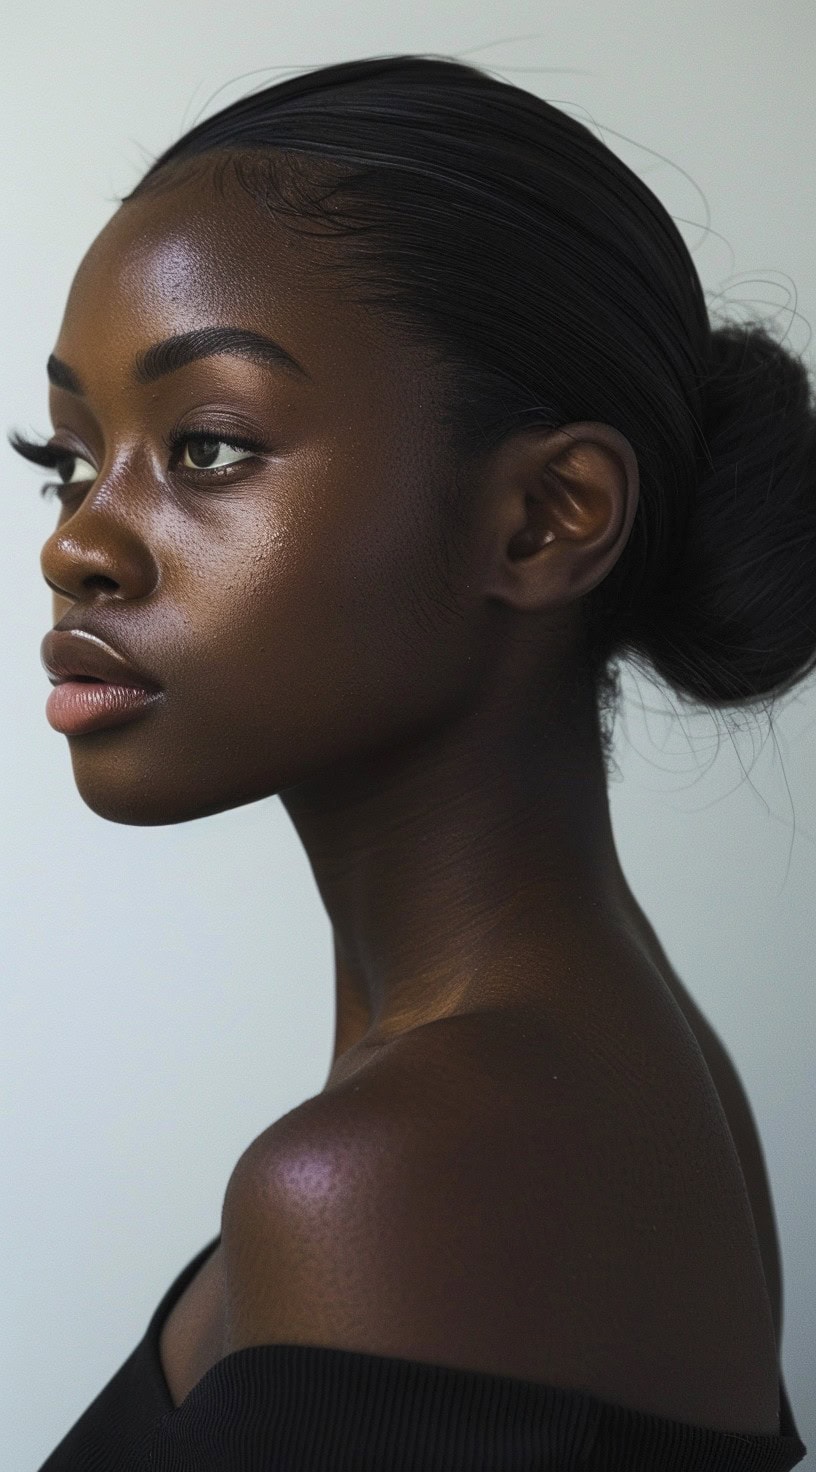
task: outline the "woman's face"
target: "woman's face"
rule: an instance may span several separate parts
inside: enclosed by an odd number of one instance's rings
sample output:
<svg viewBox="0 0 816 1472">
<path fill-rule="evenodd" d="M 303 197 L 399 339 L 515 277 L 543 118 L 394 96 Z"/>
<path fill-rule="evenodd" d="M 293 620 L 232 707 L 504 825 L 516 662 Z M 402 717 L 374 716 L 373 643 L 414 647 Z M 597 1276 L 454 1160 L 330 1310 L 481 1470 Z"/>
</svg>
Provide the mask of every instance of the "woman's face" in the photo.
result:
<svg viewBox="0 0 816 1472">
<path fill-rule="evenodd" d="M 221 197 L 207 173 L 121 207 L 88 250 L 72 283 L 54 354 L 74 372 L 85 393 L 50 388 L 53 441 L 73 455 L 58 521 L 41 554 L 42 571 L 54 589 L 54 622 L 68 615 L 109 641 L 162 687 L 163 697 L 133 722 L 67 737 L 79 794 L 99 816 L 134 825 L 173 823 L 215 813 L 317 777 L 330 777 L 338 762 L 387 751 L 449 717 L 473 687 L 479 664 L 475 625 L 444 579 L 441 510 L 454 468 L 434 416 L 442 381 L 431 352 L 407 341 L 393 324 L 349 300 L 341 278 L 332 281 L 320 244 L 287 231 L 230 180 Z M 225 326 L 269 335 L 300 364 L 303 372 L 233 354 L 201 357 L 155 378 L 134 378 L 134 360 L 165 338 Z M 168 450 L 166 437 L 203 430 L 219 443 Z M 229 448 L 230 434 L 260 443 L 258 453 Z"/>
</svg>

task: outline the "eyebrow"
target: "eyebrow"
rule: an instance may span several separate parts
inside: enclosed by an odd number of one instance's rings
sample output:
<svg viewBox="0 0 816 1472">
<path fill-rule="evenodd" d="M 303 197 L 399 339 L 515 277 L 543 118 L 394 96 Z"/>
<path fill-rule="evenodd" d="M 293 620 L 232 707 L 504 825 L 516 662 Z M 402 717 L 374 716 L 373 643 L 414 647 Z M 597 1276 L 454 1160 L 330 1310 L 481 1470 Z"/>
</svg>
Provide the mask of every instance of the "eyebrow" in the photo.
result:
<svg viewBox="0 0 816 1472">
<path fill-rule="evenodd" d="M 234 354 L 283 369 L 294 376 L 311 377 L 302 365 L 274 340 L 257 332 L 233 326 L 223 326 L 198 329 L 168 337 L 154 344 L 136 357 L 133 366 L 133 381 L 137 384 L 149 384 L 195 360 L 218 354 Z M 46 371 L 50 382 L 55 386 L 84 397 L 85 391 L 81 379 L 69 365 L 53 354 L 48 359 Z"/>
</svg>

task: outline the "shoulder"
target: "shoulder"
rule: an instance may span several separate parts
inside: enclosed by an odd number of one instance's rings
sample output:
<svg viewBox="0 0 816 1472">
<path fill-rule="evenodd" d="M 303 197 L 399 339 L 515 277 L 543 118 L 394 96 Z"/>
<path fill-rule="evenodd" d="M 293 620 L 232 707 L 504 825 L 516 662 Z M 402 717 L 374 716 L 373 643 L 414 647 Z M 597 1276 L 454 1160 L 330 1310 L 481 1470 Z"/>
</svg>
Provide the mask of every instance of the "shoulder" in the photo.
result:
<svg viewBox="0 0 816 1472">
<path fill-rule="evenodd" d="M 425 1171 L 434 1154 L 452 1164 L 451 1144 L 456 1141 L 455 1161 L 462 1166 L 468 1140 L 479 1143 L 482 1162 L 491 1129 L 502 1124 L 502 1100 L 517 1118 L 523 1107 L 517 1093 L 523 1066 L 519 1047 L 526 1047 L 540 1085 L 547 1072 L 541 1041 L 531 1046 L 520 1040 L 518 1028 L 503 1018 L 474 1014 L 434 1022 L 372 1050 L 360 1050 L 337 1083 L 304 1101 L 260 1134 L 243 1154 L 230 1181 L 227 1202 L 245 1211 L 250 1200 L 262 1207 L 270 1188 L 309 1209 L 325 1193 L 335 1200 L 341 1189 L 353 1190 L 357 1182 L 371 1186 L 370 1173 L 376 1166 L 377 1182 L 383 1190 L 413 1168 Z M 311 1172 L 307 1182 L 295 1163 L 322 1160 L 325 1170 Z"/>
<path fill-rule="evenodd" d="M 503 1020 L 440 1024 L 385 1051 L 335 1089 L 310 1098 L 255 1140 L 232 1174 L 222 1212 L 225 1354 L 251 1345 L 304 1344 L 414 1360 L 577 1389 L 639 1409 L 714 1425 L 725 1407 L 750 1417 L 763 1405 L 770 1425 L 778 1384 L 771 1323 L 766 1347 L 751 1244 L 744 1242 L 727 1192 L 720 1192 L 716 1177 L 699 1169 L 700 1131 L 682 1126 L 692 1108 L 672 1083 L 673 1118 L 650 1109 L 649 1094 L 661 1069 L 631 1057 L 617 1084 L 598 1082 L 602 1063 Z M 712 1165 L 720 1156 L 706 1137 L 706 1157 Z"/>
<path fill-rule="evenodd" d="M 229 1182 L 222 1215 L 226 1335 L 224 1353 L 252 1344 L 308 1343 L 509 1373 L 507 1344 L 521 1328 L 515 1317 L 529 1290 L 526 1272 L 519 1270 L 520 1255 L 541 1247 L 541 1169 L 530 1171 L 522 1106 L 495 1084 L 499 1072 L 511 1078 L 512 1039 L 498 1027 L 466 1022 L 465 1026 L 436 1025 L 387 1049 L 336 1090 L 313 1097 L 275 1123 L 244 1153 Z M 541 1145 L 541 1119 L 526 1121 Z"/>
</svg>

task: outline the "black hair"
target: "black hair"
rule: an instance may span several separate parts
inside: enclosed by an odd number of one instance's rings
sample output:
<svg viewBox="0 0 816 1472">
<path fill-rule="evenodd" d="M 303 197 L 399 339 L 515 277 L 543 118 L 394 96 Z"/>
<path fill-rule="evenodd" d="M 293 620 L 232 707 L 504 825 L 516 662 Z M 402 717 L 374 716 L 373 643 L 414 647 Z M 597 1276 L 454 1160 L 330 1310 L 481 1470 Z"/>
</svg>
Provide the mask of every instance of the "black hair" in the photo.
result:
<svg viewBox="0 0 816 1472">
<path fill-rule="evenodd" d="M 585 125 L 536 95 L 450 57 L 393 54 L 321 67 L 255 90 L 190 129 L 158 157 L 122 204 L 153 188 L 171 187 L 187 167 L 231 167 L 241 186 L 293 227 L 342 238 L 337 262 L 361 301 L 375 305 L 436 346 L 453 373 L 445 418 L 457 449 L 476 456 L 522 425 L 559 427 L 580 419 L 608 422 L 628 438 L 638 458 L 641 496 L 629 539 L 613 569 L 582 601 L 584 671 L 592 681 L 608 772 L 622 657 L 654 670 L 683 698 L 715 708 L 756 706 L 787 692 L 816 668 L 816 409 L 805 365 L 758 321 L 712 323 L 694 261 L 672 217 L 639 177 Z"/>
</svg>

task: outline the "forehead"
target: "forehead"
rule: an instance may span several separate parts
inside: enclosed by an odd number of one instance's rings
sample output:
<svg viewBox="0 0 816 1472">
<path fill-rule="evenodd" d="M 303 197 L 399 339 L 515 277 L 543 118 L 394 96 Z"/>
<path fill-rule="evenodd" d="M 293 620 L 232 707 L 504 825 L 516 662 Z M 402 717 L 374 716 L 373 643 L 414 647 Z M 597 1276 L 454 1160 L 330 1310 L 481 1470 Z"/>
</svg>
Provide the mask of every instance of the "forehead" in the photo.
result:
<svg viewBox="0 0 816 1472">
<path fill-rule="evenodd" d="M 121 354 L 122 362 L 160 338 L 215 324 L 252 328 L 276 338 L 299 360 L 316 383 L 349 370 L 382 385 L 384 376 L 406 385 L 406 375 L 425 374 L 437 357 L 381 312 L 353 301 L 348 276 L 331 272 L 331 256 L 343 243 L 297 233 L 275 216 L 274 204 L 262 206 L 226 171 L 217 189 L 211 170 L 201 160 L 188 177 L 124 203 L 88 248 L 71 284 L 56 353 L 79 366 L 83 343 L 104 344 L 107 360 Z"/>
</svg>

